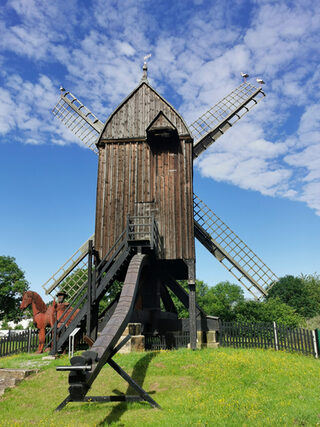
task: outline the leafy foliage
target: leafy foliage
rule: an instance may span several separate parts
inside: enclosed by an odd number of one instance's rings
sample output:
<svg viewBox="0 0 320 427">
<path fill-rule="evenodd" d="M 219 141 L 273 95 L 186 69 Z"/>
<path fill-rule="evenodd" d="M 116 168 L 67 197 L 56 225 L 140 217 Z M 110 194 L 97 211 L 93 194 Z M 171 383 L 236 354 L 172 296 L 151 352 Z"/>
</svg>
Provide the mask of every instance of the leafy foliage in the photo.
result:
<svg viewBox="0 0 320 427">
<path fill-rule="evenodd" d="M 244 293 L 241 287 L 226 281 L 219 283 L 215 286 L 208 289 L 207 293 L 199 299 L 199 303 L 204 310 L 208 315 L 212 315 L 217 316 L 224 320 L 232 320 L 234 317 L 233 311 L 236 306 L 244 301 Z"/>
<path fill-rule="evenodd" d="M 235 307 L 234 312 L 235 320 L 243 322 L 274 322 L 292 327 L 296 327 L 302 323 L 303 323 L 303 318 L 291 307 L 283 302 L 278 298 L 271 298 L 263 302 L 248 300 L 241 302 Z"/>
<path fill-rule="evenodd" d="M 203 282 L 204 281 L 196 280 L 196 294 L 197 302 L 202 309 L 202 306 L 201 299 L 204 298 L 207 293 L 209 289 L 208 285 Z M 179 319 L 180 318 L 187 318 L 189 317 L 189 313 L 188 311 L 179 299 L 169 290 L 169 293 L 177 310 Z M 184 288 L 187 293 L 189 293 L 188 282 L 187 280 L 181 280 L 177 282 Z M 161 303 L 162 308 L 163 310 L 163 307 Z"/>
<path fill-rule="evenodd" d="M 209 315 L 218 316 L 225 320 L 232 320 L 234 317 L 232 313 L 233 308 L 240 302 L 244 301 L 244 294 L 240 286 L 233 284 L 227 281 L 218 283 L 215 287 L 210 287 L 204 282 L 196 279 L 196 296 L 197 304 Z M 177 309 L 179 318 L 185 318 L 189 317 L 188 311 L 176 296 L 170 292 L 173 301 Z M 188 292 L 189 292 L 187 280 L 183 280 L 178 283 Z"/>
<path fill-rule="evenodd" d="M 79 290 L 84 284 L 87 281 L 88 277 L 88 269 L 82 268 L 77 268 L 71 273 L 66 277 L 60 285 L 59 290 L 65 292 L 68 296 L 69 299 L 73 297 L 75 294 L 75 290 Z"/>
<path fill-rule="evenodd" d="M 115 280 L 110 288 L 110 290 L 104 296 L 101 300 L 99 304 L 99 312 L 101 313 L 116 297 L 121 290 L 123 285 L 123 282 L 118 282 L 120 281 Z"/>
<path fill-rule="evenodd" d="M 24 273 L 18 266 L 13 257 L 7 256 L 0 256 L 0 320 L 6 319 L 7 321 L 20 319 L 22 317 L 22 313 L 19 308 L 22 298 L 23 293 L 29 288 L 29 284 L 25 278 Z"/>
<path fill-rule="evenodd" d="M 309 297 L 313 302 L 316 308 L 316 311 L 319 316 L 320 314 L 320 275 L 319 275 L 315 273 L 313 274 L 305 275 L 301 275 L 301 279 L 302 279 L 304 283 Z"/>
<path fill-rule="evenodd" d="M 217 316 L 224 320 L 229 321 L 236 320 L 244 322 L 275 322 L 293 327 L 304 324 L 304 318 L 295 308 L 284 302 L 278 297 L 269 298 L 265 301 L 260 302 L 251 300 L 245 300 L 244 293 L 241 287 L 227 281 L 218 283 L 215 287 L 210 287 L 202 281 L 196 281 L 197 303 L 207 314 Z M 188 311 L 178 299 L 175 295 L 171 295 L 174 302 L 178 310 L 178 314 L 180 318 L 189 316 Z M 184 288 L 188 293 L 188 285 L 187 281 L 179 281 Z M 317 289 L 314 282 L 310 280 L 315 293 Z"/>
<path fill-rule="evenodd" d="M 315 274 L 302 277 L 286 276 L 280 279 L 269 292 L 267 299 L 261 302 L 249 300 L 245 300 L 243 289 L 238 285 L 226 281 L 218 283 L 215 287 L 209 287 L 204 281 L 196 280 L 196 296 L 198 305 L 209 315 L 217 316 L 223 320 L 230 321 L 235 320 L 257 322 L 275 322 L 293 327 L 300 325 L 305 325 L 305 318 L 309 318 L 320 314 L 320 276 Z M 69 293 L 75 283 L 84 283 L 87 279 L 87 269 L 78 269 L 68 276 L 59 288 Z M 100 302 L 99 311 L 101 312 L 105 309 L 121 290 L 123 284 L 115 281 L 107 293 Z M 172 299 L 177 309 L 179 318 L 185 318 L 189 317 L 188 311 L 177 297 L 169 290 Z M 180 285 L 189 293 L 187 280 L 181 280 Z"/>
<path fill-rule="evenodd" d="M 287 275 L 279 279 L 279 280 L 270 290 L 268 294 L 268 299 L 275 298 L 279 298 L 284 303 L 295 309 L 297 313 L 304 317 L 309 318 L 314 316 L 319 313 L 318 311 L 320 307 L 320 296 L 319 281 L 308 279 L 308 283 L 303 277 L 295 277 L 291 275 Z M 316 295 L 316 299 L 314 299 L 314 295 Z"/>
</svg>

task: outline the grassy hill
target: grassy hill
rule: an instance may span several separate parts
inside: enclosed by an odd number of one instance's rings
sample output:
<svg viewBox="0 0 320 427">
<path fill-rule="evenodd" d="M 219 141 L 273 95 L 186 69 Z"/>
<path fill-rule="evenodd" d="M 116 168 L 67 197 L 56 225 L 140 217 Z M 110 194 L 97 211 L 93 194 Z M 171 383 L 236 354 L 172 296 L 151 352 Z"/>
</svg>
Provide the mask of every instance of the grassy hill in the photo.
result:
<svg viewBox="0 0 320 427">
<path fill-rule="evenodd" d="M 68 364 L 68 358 L 63 358 L 41 366 L 40 373 L 26 380 L 16 388 L 8 391 L 0 401 L 0 425 L 31 426 L 101 426 L 105 425 L 130 426 L 271 426 L 287 425 L 308 426 L 320 425 L 320 361 L 304 356 L 273 351 L 221 348 L 216 350 L 204 350 L 192 352 L 187 350 L 136 353 L 115 356 L 115 360 L 142 385 L 161 406 L 163 410 L 153 409 L 146 403 L 70 403 L 59 413 L 54 412 L 55 407 L 67 396 L 67 373 L 56 372 L 54 366 Z M 94 395 L 107 395 L 128 392 L 127 384 L 107 365 L 102 371 L 89 394 Z M 30 367 L 43 363 L 40 356 L 30 355 L 0 358 L 0 367 Z"/>
</svg>

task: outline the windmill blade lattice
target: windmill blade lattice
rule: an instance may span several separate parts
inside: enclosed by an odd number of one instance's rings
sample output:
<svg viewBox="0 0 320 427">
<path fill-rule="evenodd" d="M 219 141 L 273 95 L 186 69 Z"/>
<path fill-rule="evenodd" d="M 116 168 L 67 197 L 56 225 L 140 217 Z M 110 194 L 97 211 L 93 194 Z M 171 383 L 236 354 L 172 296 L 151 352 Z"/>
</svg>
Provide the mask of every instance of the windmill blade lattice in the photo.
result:
<svg viewBox="0 0 320 427">
<path fill-rule="evenodd" d="M 256 298 L 267 295 L 267 291 L 278 278 L 248 247 L 245 243 L 206 206 L 198 197 L 194 195 L 194 213 L 195 235 L 200 241 L 229 271 Z M 249 83 L 243 83 L 189 126 L 190 130 L 195 141 L 193 149 L 193 157 L 196 158 L 229 129 L 265 96 L 261 88 L 257 88 Z M 62 93 L 59 101 L 53 110 L 53 114 L 57 117 L 94 152 L 98 155 L 98 150 L 95 145 L 104 125 L 74 96 L 69 91 Z M 63 283 L 69 272 L 78 263 L 79 249 L 43 286 L 46 293 L 50 293 Z M 71 294 L 83 285 L 81 278 L 70 290 Z M 85 260 L 82 260 L 83 265 L 85 269 Z"/>
<path fill-rule="evenodd" d="M 194 209 L 195 235 L 200 242 L 216 257 L 225 268 L 257 299 L 267 295 L 268 291 L 278 279 L 277 277 L 253 251 L 201 200 L 194 194 Z"/>
<path fill-rule="evenodd" d="M 62 290 L 62 289 L 67 293 L 69 298 L 72 298 L 79 290 L 87 280 L 88 256 L 87 258 L 88 253 L 89 241 L 94 239 L 94 235 L 92 235 L 60 268 L 42 285 L 42 286 L 46 294 L 51 294 L 52 296 L 53 291 Z M 72 278 L 68 278 L 69 274 L 72 270 L 73 273 Z M 77 267 L 76 271 L 74 269 Z"/>
<path fill-rule="evenodd" d="M 189 125 L 189 129 L 195 141 L 193 152 L 195 158 L 197 157 L 222 135 L 257 104 L 265 95 L 261 88 L 258 88 L 248 83 L 243 83 L 196 120 L 195 122 Z"/>
<path fill-rule="evenodd" d="M 75 97 L 70 92 L 66 92 L 61 94 L 59 101 L 53 109 L 52 112 L 55 116 L 61 120 L 63 124 L 67 127 L 86 145 L 98 155 L 98 151 L 95 144 L 103 128 L 103 123 L 87 108 Z"/>
</svg>

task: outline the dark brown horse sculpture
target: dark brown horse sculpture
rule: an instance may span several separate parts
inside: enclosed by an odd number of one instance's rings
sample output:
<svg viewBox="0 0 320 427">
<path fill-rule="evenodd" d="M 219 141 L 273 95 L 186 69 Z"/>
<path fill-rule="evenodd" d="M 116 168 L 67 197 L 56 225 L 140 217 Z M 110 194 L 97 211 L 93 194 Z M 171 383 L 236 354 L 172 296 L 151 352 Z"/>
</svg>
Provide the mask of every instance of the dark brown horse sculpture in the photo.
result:
<svg viewBox="0 0 320 427">
<path fill-rule="evenodd" d="M 20 309 L 25 310 L 31 303 L 32 307 L 33 317 L 33 321 L 35 325 L 39 330 L 39 344 L 38 348 L 37 353 L 42 353 L 45 342 L 45 327 L 53 327 L 55 320 L 55 310 L 53 305 L 46 306 L 46 305 L 38 293 L 32 291 L 28 291 L 24 293 Z"/>
</svg>

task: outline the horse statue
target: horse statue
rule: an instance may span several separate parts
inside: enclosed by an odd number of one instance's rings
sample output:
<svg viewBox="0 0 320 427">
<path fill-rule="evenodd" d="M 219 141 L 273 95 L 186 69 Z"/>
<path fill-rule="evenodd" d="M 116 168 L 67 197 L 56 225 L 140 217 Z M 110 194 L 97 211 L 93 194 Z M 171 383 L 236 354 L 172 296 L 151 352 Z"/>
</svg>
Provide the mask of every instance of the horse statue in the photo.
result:
<svg viewBox="0 0 320 427">
<path fill-rule="evenodd" d="M 22 310 L 26 309 L 30 304 L 32 305 L 33 319 L 34 324 L 39 330 L 39 345 L 36 353 L 42 353 L 45 342 L 45 331 L 46 327 L 53 327 L 56 319 L 55 309 L 52 304 L 47 307 L 46 305 L 38 293 L 31 291 L 26 291 L 23 296 L 20 308 Z"/>
<path fill-rule="evenodd" d="M 20 309 L 24 310 L 32 303 L 33 321 L 39 332 L 39 345 L 36 353 L 42 353 L 45 342 L 45 331 L 46 327 L 52 328 L 54 325 L 56 320 L 58 320 L 57 328 L 59 329 L 62 326 L 68 326 L 78 313 L 79 309 L 75 310 L 74 315 L 73 313 L 67 321 L 69 314 L 73 311 L 73 307 L 64 302 L 60 303 L 55 301 L 47 307 L 39 294 L 33 291 L 26 291 L 23 296 Z"/>
</svg>

